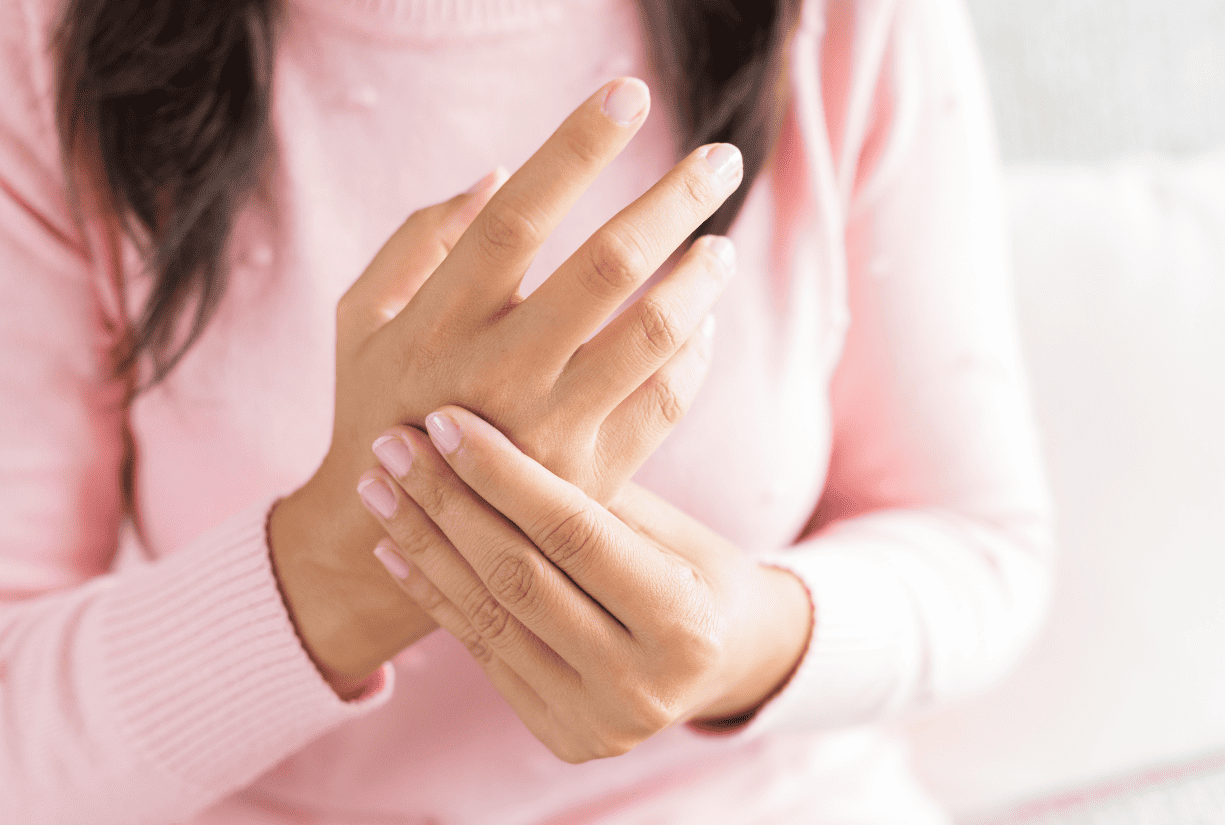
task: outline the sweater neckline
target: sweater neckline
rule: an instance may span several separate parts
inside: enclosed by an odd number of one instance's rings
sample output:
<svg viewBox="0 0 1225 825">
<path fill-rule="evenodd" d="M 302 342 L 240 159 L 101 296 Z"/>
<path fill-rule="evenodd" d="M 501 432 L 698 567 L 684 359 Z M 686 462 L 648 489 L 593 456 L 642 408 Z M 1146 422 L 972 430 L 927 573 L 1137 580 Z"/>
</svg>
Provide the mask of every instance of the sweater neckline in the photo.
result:
<svg viewBox="0 0 1225 825">
<path fill-rule="evenodd" d="M 565 15 L 565 4 L 575 0 L 292 0 L 306 10 L 372 39 L 435 42 L 473 39 L 532 31 L 557 22 Z"/>
</svg>

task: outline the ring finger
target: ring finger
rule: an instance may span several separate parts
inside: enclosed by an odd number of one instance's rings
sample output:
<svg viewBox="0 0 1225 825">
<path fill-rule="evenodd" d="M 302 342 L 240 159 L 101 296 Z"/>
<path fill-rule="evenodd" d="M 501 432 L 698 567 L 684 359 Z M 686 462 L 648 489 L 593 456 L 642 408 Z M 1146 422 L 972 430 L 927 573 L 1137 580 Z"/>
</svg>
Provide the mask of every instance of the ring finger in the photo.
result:
<svg viewBox="0 0 1225 825">
<path fill-rule="evenodd" d="M 650 288 L 645 295 L 624 311 L 574 354 L 558 384 L 563 387 L 569 382 L 585 390 L 580 396 L 601 416 L 606 416 L 668 362 L 694 334 L 717 300 L 735 271 L 735 252 L 730 239 L 706 235 L 693 244 L 667 278 Z"/>
<path fill-rule="evenodd" d="M 684 239 L 718 208 L 740 183 L 743 172 L 740 151 L 730 144 L 716 144 L 698 149 L 678 164 L 643 195 L 607 222 L 507 317 L 513 335 L 535 341 L 541 329 L 551 330 L 549 338 L 534 345 L 550 363 L 564 364 L 601 324 L 661 266 Z M 659 363 L 665 361 L 684 341 L 682 336 Z"/>
</svg>

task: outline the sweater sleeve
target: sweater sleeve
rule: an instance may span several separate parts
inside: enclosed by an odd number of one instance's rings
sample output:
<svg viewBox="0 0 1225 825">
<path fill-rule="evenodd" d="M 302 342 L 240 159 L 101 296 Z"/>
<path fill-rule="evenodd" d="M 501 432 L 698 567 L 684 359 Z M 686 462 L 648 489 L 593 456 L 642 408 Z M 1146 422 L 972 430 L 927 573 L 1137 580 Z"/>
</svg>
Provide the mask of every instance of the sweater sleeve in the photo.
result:
<svg viewBox="0 0 1225 825">
<path fill-rule="evenodd" d="M 823 729 L 873 721 L 978 689 L 1004 674 L 1036 631 L 1048 598 L 1053 551 L 1052 516 L 1012 310 L 1000 177 L 981 74 L 960 0 L 827 3 L 829 16 L 860 16 L 853 26 L 829 20 L 823 45 L 811 48 L 821 66 L 804 65 L 805 49 L 798 49 L 796 71 L 836 72 L 838 61 L 849 61 L 850 93 L 826 103 L 834 160 L 845 210 L 850 325 L 831 388 L 834 436 L 827 486 L 808 533 L 796 546 L 766 559 L 797 574 L 809 589 L 814 609 L 814 631 L 807 650 L 789 681 L 742 732 Z"/>
<path fill-rule="evenodd" d="M 160 561 L 110 572 L 124 511 L 121 481 L 125 449 L 124 388 L 108 377 L 107 356 L 113 342 L 115 295 L 107 295 L 102 263 L 69 211 L 53 122 L 44 12 L 60 4 L 0 2 L 0 229 L 0 607 L 0 823 L 165 823 L 181 821 L 249 782 L 329 728 L 382 704 L 391 690 L 391 669 L 385 666 L 362 699 L 343 703 L 321 678 L 296 637 L 271 569 L 264 526 L 272 499 L 257 502 Z"/>
</svg>

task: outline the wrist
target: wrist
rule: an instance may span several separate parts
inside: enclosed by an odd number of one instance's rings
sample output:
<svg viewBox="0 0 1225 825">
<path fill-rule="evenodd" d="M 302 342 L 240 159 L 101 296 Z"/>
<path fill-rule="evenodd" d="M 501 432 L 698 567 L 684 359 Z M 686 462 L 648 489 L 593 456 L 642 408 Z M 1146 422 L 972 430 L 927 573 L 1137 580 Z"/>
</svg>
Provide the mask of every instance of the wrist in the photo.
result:
<svg viewBox="0 0 1225 825">
<path fill-rule="evenodd" d="M 382 535 L 381 529 L 362 508 L 354 491 L 348 503 L 314 479 L 275 505 L 268 520 L 268 541 L 272 565 L 286 608 L 304 649 L 323 677 L 343 699 L 353 698 L 363 690 L 372 674 L 392 655 L 431 632 L 435 625 L 390 581 L 370 552 Z"/>
<path fill-rule="evenodd" d="M 763 707 L 789 684 L 810 644 L 814 625 L 814 609 L 810 593 L 802 580 L 788 569 L 766 565 L 754 565 L 758 573 L 750 619 L 745 625 L 750 629 L 741 648 L 742 654 L 733 665 L 735 676 L 726 682 L 731 689 L 690 722 L 699 729 L 710 731 L 727 731 L 746 725 Z"/>
</svg>

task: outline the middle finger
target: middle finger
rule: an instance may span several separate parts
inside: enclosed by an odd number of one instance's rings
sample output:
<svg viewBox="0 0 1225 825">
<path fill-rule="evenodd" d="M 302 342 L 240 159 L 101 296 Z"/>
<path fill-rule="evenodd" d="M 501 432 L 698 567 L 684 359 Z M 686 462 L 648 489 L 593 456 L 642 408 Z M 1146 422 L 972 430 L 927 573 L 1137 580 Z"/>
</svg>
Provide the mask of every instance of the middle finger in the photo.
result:
<svg viewBox="0 0 1225 825">
<path fill-rule="evenodd" d="M 460 313 L 481 323 L 502 309 L 516 290 L 540 246 L 600 172 L 624 148 L 645 119 L 650 101 L 646 84 L 635 78 L 621 78 L 603 87 L 572 112 L 529 160 L 507 180 L 460 238 L 452 251 L 418 293 L 420 300 L 414 302 L 428 318 L 453 317 Z"/>
<path fill-rule="evenodd" d="M 463 592 L 450 593 L 425 560 L 418 564 L 462 610 L 469 613 L 469 620 L 485 635 L 482 623 L 498 628 L 507 626 L 504 621 L 488 622 L 484 620 L 497 612 L 487 597 L 491 597 L 510 616 L 560 655 L 563 661 L 582 671 L 594 655 L 614 649 L 622 640 L 623 628 L 596 602 L 547 559 L 514 525 L 471 490 L 439 455 L 426 435 L 410 427 L 395 427 L 391 441 L 407 448 L 408 461 L 388 461 L 385 450 L 376 451 L 389 474 L 459 553 L 458 565 L 475 572 L 479 589 L 464 585 Z M 395 540 L 393 519 L 383 521 Z M 412 546 L 406 535 L 400 547 Z M 471 593 L 485 593 L 470 600 Z"/>
<path fill-rule="evenodd" d="M 738 187 L 743 175 L 742 153 L 732 144 L 712 144 L 697 149 L 674 167 L 649 190 L 607 222 L 526 299 L 508 318 L 514 336 L 537 336 L 542 328 L 551 331 L 548 339 L 534 344 L 533 349 L 551 362 L 563 364 L 599 327 L 672 253 Z"/>
</svg>

